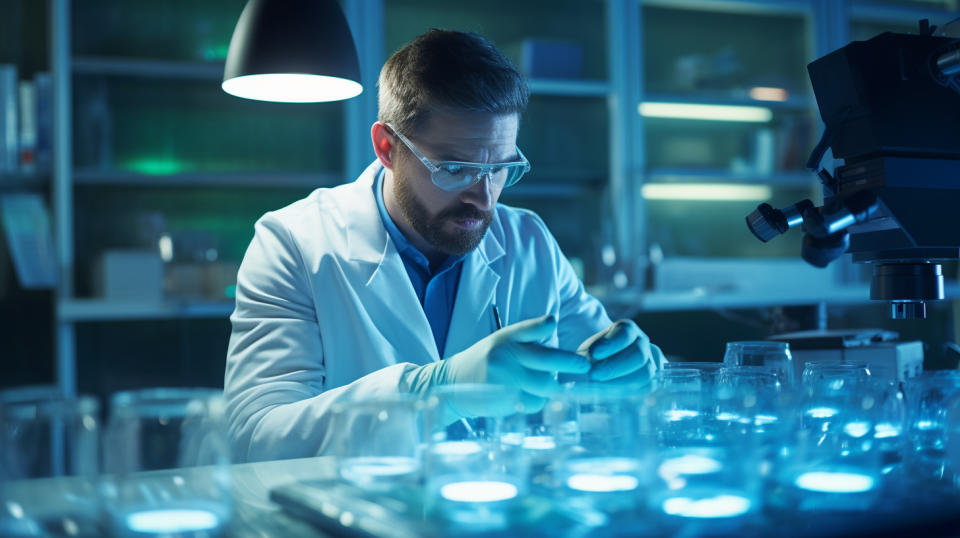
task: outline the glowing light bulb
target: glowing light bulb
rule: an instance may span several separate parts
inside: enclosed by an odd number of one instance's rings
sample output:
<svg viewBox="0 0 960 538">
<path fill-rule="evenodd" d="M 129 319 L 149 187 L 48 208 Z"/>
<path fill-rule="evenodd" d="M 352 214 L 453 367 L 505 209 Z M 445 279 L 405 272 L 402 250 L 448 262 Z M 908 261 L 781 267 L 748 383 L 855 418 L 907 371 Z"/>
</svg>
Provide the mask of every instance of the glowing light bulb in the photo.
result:
<svg viewBox="0 0 960 538">
<path fill-rule="evenodd" d="M 517 496 L 518 488 L 514 485 L 507 482 L 497 481 L 464 481 L 448 483 L 440 488 L 440 495 L 445 499 L 458 502 L 492 502 L 508 500 Z"/>
<path fill-rule="evenodd" d="M 740 516 L 748 512 L 752 504 L 750 500 L 744 497 L 736 495 L 718 495 L 713 497 L 694 499 L 686 497 L 677 497 L 666 499 L 662 505 L 663 511 L 670 515 L 693 518 L 720 518 Z"/>
<path fill-rule="evenodd" d="M 796 478 L 795 483 L 800 488 L 811 491 L 834 493 L 860 493 L 868 491 L 874 487 L 875 481 L 873 477 L 859 473 L 837 472 L 821 472 L 806 472 Z"/>
<path fill-rule="evenodd" d="M 188 509 L 159 509 L 134 512 L 126 516 L 126 522 L 129 529 L 135 532 L 162 534 L 169 534 L 200 531 L 212 529 L 220 525 L 220 518 L 214 513 L 206 510 Z"/>
</svg>

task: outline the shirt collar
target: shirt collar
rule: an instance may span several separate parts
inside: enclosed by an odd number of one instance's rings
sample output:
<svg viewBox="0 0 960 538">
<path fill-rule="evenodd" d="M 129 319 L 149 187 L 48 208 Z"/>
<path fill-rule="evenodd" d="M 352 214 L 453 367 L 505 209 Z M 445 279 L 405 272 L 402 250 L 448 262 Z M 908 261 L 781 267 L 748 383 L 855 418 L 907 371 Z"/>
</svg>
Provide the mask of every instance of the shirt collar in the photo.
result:
<svg viewBox="0 0 960 538">
<path fill-rule="evenodd" d="M 399 229 L 386 209 L 382 191 L 385 169 L 381 169 L 375 178 L 373 187 L 375 199 L 380 216 L 389 235 L 403 259 L 416 264 L 429 273 L 429 262 L 426 256 L 409 241 Z M 463 259 L 463 256 L 450 256 L 438 267 L 436 273 L 440 273 Z"/>
</svg>

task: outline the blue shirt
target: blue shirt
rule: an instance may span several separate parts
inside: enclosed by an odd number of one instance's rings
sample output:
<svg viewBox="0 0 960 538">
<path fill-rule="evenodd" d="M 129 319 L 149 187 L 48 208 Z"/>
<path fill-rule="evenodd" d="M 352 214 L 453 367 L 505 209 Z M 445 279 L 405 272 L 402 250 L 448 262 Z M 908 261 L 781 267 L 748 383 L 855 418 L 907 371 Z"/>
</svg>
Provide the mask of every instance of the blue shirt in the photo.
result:
<svg viewBox="0 0 960 538">
<path fill-rule="evenodd" d="M 382 220 L 391 239 L 397 247 L 405 268 L 432 330 L 438 354 L 442 359 L 462 267 L 463 256 L 450 256 L 432 273 L 428 258 L 409 242 L 393 221 L 386 209 L 383 198 L 382 189 L 384 171 L 380 171 L 373 185 L 377 206 Z"/>
</svg>

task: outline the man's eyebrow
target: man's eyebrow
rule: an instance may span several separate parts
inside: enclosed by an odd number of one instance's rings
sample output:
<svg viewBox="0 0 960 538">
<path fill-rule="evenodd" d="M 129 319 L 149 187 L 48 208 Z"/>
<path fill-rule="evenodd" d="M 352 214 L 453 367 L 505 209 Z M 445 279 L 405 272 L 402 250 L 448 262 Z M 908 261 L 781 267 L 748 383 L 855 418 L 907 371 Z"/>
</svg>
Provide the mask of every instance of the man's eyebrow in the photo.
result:
<svg viewBox="0 0 960 538">
<path fill-rule="evenodd" d="M 436 156 L 433 160 L 442 161 L 477 162 L 469 158 L 464 154 L 459 153 L 460 149 L 453 146 L 438 144 L 437 148 L 433 152 Z M 515 162 L 520 160 L 519 154 L 513 151 L 512 156 L 504 160 L 491 162 L 487 164 Z"/>
</svg>

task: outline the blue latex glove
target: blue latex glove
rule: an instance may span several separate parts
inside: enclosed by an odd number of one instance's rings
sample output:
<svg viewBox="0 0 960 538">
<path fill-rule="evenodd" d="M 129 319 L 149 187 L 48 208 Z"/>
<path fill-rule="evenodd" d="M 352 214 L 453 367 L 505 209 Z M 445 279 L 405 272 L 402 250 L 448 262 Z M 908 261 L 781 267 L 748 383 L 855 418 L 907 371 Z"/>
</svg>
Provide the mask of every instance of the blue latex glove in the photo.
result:
<svg viewBox="0 0 960 538">
<path fill-rule="evenodd" d="M 555 316 L 549 315 L 520 322 L 504 327 L 479 341 L 469 348 L 444 360 L 419 367 L 404 378 L 406 387 L 410 392 L 424 393 L 433 386 L 466 383 L 485 383 L 519 388 L 524 412 L 531 413 L 541 410 L 549 397 L 558 392 L 561 387 L 556 378 L 557 373 L 583 374 L 590 370 L 590 361 L 576 353 L 545 346 L 541 343 L 551 337 L 556 330 L 557 320 Z M 479 408 L 474 404 L 469 405 L 470 409 L 458 409 L 458 413 L 464 416 L 492 416 L 505 414 L 504 406 L 509 402 L 489 402 Z"/>
<path fill-rule="evenodd" d="M 641 385 L 649 384 L 658 369 L 666 360 L 659 347 L 651 343 L 650 339 L 632 320 L 624 319 L 616 322 L 606 329 L 586 339 L 578 349 L 578 353 L 591 360 L 591 368 L 586 378 L 590 381 L 623 386 L 632 384 Z"/>
</svg>

